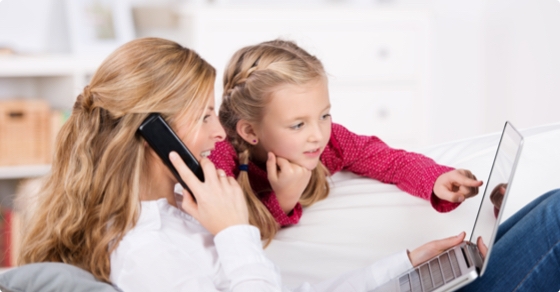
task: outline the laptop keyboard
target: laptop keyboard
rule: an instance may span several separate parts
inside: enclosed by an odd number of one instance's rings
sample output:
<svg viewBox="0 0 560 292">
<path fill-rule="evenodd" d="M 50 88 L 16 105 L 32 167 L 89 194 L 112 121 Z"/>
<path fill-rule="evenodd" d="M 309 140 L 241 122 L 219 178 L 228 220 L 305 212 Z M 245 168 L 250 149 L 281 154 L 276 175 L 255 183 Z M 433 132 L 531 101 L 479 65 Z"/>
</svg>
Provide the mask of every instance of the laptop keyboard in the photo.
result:
<svg viewBox="0 0 560 292">
<path fill-rule="evenodd" d="M 406 292 L 418 292 L 431 291 L 454 279 L 460 275 L 460 271 L 455 252 L 453 249 L 447 252 L 442 254 L 438 257 L 431 260 L 425 263 L 413 270 L 409 273 L 400 277 L 399 280 L 401 291 Z"/>
</svg>

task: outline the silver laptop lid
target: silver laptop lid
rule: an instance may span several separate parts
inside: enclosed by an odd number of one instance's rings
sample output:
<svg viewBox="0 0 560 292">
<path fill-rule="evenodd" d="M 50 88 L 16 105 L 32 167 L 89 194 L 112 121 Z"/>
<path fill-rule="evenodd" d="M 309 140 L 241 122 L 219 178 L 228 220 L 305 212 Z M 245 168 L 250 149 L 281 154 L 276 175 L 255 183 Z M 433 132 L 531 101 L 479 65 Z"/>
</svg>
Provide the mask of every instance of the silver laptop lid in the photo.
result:
<svg viewBox="0 0 560 292">
<path fill-rule="evenodd" d="M 488 252 L 482 266 L 480 273 L 481 276 L 486 269 L 499 224 L 505 205 L 508 193 L 511 188 L 515 170 L 520 156 L 523 143 L 523 137 L 513 126 L 510 122 L 506 122 L 504 127 L 492 166 L 479 209 L 470 239 L 472 243 L 476 244 L 478 237 L 481 237 L 488 248 Z M 490 195 L 497 186 L 504 183 L 507 184 L 506 190 L 499 214 L 496 216 L 494 212 L 494 206 L 490 199 Z"/>
</svg>

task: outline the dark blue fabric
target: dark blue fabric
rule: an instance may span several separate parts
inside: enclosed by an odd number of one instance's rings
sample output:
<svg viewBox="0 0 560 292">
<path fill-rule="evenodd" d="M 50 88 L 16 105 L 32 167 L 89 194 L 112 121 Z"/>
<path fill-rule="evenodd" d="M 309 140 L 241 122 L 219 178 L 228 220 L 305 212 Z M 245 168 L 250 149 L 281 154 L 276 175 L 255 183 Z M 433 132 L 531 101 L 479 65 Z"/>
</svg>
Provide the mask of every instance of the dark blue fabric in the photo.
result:
<svg viewBox="0 0 560 292">
<path fill-rule="evenodd" d="M 548 192 L 531 202 L 500 225 L 487 269 L 482 277 L 465 287 L 460 291 L 560 291 L 560 189 Z"/>
</svg>

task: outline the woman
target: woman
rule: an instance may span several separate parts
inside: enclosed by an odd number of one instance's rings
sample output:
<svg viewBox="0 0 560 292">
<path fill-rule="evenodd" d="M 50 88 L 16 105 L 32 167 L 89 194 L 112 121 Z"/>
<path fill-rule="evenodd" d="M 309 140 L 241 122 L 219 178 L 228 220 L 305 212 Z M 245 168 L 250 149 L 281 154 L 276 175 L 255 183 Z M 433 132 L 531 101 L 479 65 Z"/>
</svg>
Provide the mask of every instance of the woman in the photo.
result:
<svg viewBox="0 0 560 292">
<path fill-rule="evenodd" d="M 216 70 L 194 52 L 173 42 L 156 38 L 145 38 L 132 41 L 119 48 L 104 61 L 76 101 L 71 115 L 58 134 L 52 171 L 34 202 L 36 207 L 27 210 L 30 215 L 19 258 L 21 264 L 40 262 L 61 262 L 71 264 L 91 272 L 97 279 L 118 284 L 127 267 L 114 269 L 122 260 L 119 256 L 127 242 L 120 243 L 126 235 L 142 228 L 144 216 L 153 204 L 164 204 L 178 212 L 181 205 L 176 203 L 173 188 L 177 180 L 137 133 L 137 128 L 151 112 L 160 112 L 201 161 L 206 173 L 205 193 L 218 191 L 235 205 L 244 205 L 240 191 L 226 180 L 217 180 L 216 169 L 204 158 L 213 148 L 215 142 L 224 139 L 224 133 L 213 110 L 213 88 Z M 206 226 L 215 233 L 225 228 L 217 216 Z M 188 250 L 189 242 L 180 242 L 179 247 Z M 239 222 L 232 220 L 232 224 L 246 223 L 246 219 Z M 204 251 L 204 245 L 195 247 Z M 173 264 L 162 262 L 165 266 Z"/>
</svg>

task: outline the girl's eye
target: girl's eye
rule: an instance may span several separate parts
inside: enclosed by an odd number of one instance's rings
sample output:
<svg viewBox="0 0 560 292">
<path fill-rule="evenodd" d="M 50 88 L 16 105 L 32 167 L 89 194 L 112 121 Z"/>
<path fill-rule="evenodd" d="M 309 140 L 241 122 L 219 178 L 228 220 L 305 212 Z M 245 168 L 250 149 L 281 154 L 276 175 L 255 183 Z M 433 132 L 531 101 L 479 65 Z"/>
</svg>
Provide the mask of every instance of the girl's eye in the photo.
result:
<svg viewBox="0 0 560 292">
<path fill-rule="evenodd" d="M 302 123 L 299 123 L 295 125 L 290 127 L 291 128 L 295 130 L 299 129 L 304 125 L 303 121 Z"/>
<path fill-rule="evenodd" d="M 326 114 L 322 116 L 323 121 L 324 120 L 327 119 L 331 117 L 331 114 Z"/>
<path fill-rule="evenodd" d="M 205 115 L 203 118 L 203 122 L 206 122 L 210 116 L 211 115 Z"/>
</svg>

